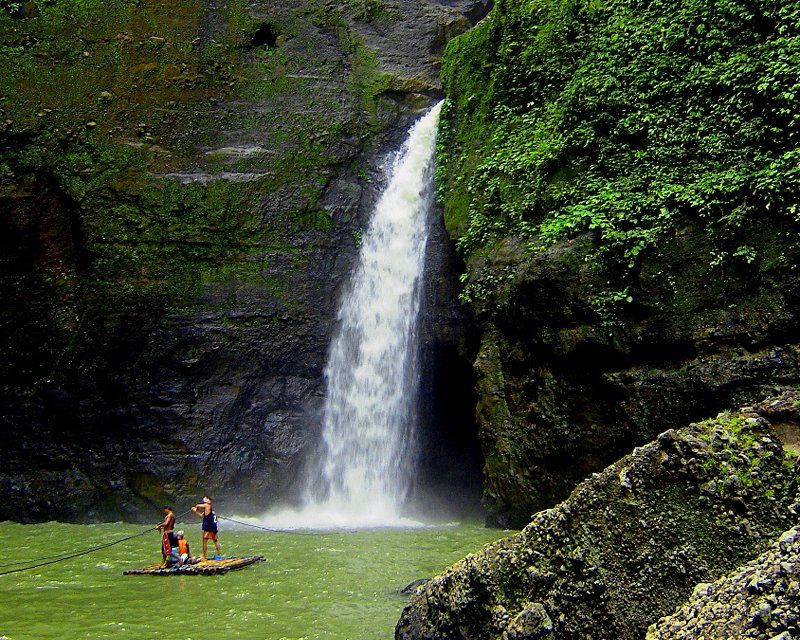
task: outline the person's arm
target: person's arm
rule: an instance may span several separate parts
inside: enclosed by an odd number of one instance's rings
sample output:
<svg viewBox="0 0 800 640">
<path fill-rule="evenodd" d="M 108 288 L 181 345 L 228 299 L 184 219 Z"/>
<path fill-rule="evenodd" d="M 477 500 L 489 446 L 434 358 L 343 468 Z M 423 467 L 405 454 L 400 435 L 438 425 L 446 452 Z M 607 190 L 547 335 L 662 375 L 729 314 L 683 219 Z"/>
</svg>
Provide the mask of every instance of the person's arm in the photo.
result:
<svg viewBox="0 0 800 640">
<path fill-rule="evenodd" d="M 199 517 L 202 519 L 203 515 L 198 511 L 198 507 L 201 505 L 194 505 L 191 510 Z"/>
<path fill-rule="evenodd" d="M 169 515 L 166 515 L 164 519 L 161 523 L 157 525 L 157 529 L 159 530 L 163 530 L 167 525 L 169 520 Z"/>
</svg>

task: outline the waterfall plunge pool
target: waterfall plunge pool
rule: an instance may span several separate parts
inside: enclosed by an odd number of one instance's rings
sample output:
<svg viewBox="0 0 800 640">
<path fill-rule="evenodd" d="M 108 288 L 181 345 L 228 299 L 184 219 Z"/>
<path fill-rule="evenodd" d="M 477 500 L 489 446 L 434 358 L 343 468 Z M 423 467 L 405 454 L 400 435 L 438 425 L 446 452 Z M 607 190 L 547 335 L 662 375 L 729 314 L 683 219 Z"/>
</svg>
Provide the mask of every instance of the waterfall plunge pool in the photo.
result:
<svg viewBox="0 0 800 640">
<path fill-rule="evenodd" d="M 124 638 L 139 640 L 158 638 L 187 640 L 228 639 L 289 640 L 389 640 L 407 597 L 397 591 L 416 579 L 431 577 L 458 559 L 511 532 L 487 529 L 478 523 L 436 527 L 350 531 L 262 533 L 228 529 L 223 523 L 219 536 L 225 555 L 265 555 L 266 562 L 222 576 L 122 576 L 122 571 L 160 560 L 160 536 L 156 532 L 95 553 L 23 573 L 0 576 L 0 634 L 12 640 L 62 640 Z M 140 525 L 124 524 L 73 525 L 57 523 L 26 525 L 6 522 L 0 524 L 5 553 L 0 565 L 101 544 L 144 530 Z M 200 552 L 200 531 L 196 521 L 182 524 L 194 553 Z"/>
</svg>

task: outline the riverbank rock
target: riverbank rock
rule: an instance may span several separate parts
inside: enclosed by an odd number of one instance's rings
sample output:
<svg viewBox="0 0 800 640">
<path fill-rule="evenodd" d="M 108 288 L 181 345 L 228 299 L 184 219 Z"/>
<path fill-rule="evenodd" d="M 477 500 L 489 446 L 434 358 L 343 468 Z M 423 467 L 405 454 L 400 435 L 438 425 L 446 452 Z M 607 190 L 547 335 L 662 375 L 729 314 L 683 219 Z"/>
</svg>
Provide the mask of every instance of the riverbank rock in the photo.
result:
<svg viewBox="0 0 800 640">
<path fill-rule="evenodd" d="M 647 640 L 727 640 L 733 638 L 754 638 L 762 640 L 789 640 L 800 637 L 800 528 L 796 527 L 785 532 L 771 548 L 756 560 L 712 584 L 701 584 L 696 587 L 689 602 L 670 615 L 651 626 L 647 634 Z"/>
<path fill-rule="evenodd" d="M 781 414 L 787 429 L 797 429 L 800 394 L 793 391 L 776 400 L 663 433 L 658 438 L 581 483 L 567 500 L 551 509 L 537 513 L 521 533 L 487 547 L 457 563 L 422 587 L 405 609 L 395 631 L 397 640 L 499 638 L 513 640 L 536 638 L 602 640 L 642 638 L 650 624 L 688 598 L 697 584 L 711 581 L 764 550 L 773 539 L 792 524 L 797 496 L 797 465 L 795 455 L 786 451 L 772 430 L 766 416 Z"/>
<path fill-rule="evenodd" d="M 398 593 L 405 595 L 410 595 L 416 593 L 422 586 L 428 582 L 428 578 L 421 578 L 413 581 L 404 587 L 398 590 Z"/>
</svg>

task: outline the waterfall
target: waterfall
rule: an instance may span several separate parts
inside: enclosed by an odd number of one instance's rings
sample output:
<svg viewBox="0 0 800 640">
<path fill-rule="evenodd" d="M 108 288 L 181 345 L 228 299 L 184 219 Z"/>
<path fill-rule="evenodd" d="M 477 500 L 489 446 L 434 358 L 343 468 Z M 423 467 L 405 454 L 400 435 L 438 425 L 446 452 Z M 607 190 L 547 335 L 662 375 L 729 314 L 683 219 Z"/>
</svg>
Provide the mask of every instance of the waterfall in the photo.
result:
<svg viewBox="0 0 800 640">
<path fill-rule="evenodd" d="M 310 474 L 304 507 L 300 512 L 277 514 L 266 519 L 279 526 L 362 526 L 402 524 L 401 511 L 410 485 L 419 378 L 418 336 L 421 284 L 429 228 L 434 152 L 441 103 L 415 122 L 390 168 L 388 184 L 378 200 L 363 236 L 357 266 L 344 294 L 338 315 L 339 326 L 331 346 L 325 376 L 327 385 L 322 424 L 323 454 L 317 469 Z"/>
</svg>

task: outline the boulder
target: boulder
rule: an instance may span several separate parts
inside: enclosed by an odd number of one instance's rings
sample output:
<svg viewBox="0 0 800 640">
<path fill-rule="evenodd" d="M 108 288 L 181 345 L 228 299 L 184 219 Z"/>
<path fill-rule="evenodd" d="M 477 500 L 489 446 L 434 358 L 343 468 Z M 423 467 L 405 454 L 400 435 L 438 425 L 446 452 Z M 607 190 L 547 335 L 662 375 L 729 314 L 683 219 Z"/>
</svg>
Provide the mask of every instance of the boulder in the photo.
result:
<svg viewBox="0 0 800 640">
<path fill-rule="evenodd" d="M 784 450 L 766 418 L 772 401 L 675 430 L 670 430 L 579 485 L 566 501 L 540 513 L 518 534 L 488 546 L 444 571 L 423 586 L 404 610 L 396 629 L 396 640 L 501 638 L 508 640 L 533 638 L 613 640 L 642 638 L 649 625 L 691 596 L 708 592 L 708 583 L 764 550 L 777 535 L 793 523 L 792 506 L 798 493 L 796 456 Z M 784 420 L 798 421 L 799 392 L 788 393 L 781 399 Z M 753 623 L 769 628 L 776 614 L 776 605 L 754 611 Z"/>
</svg>

